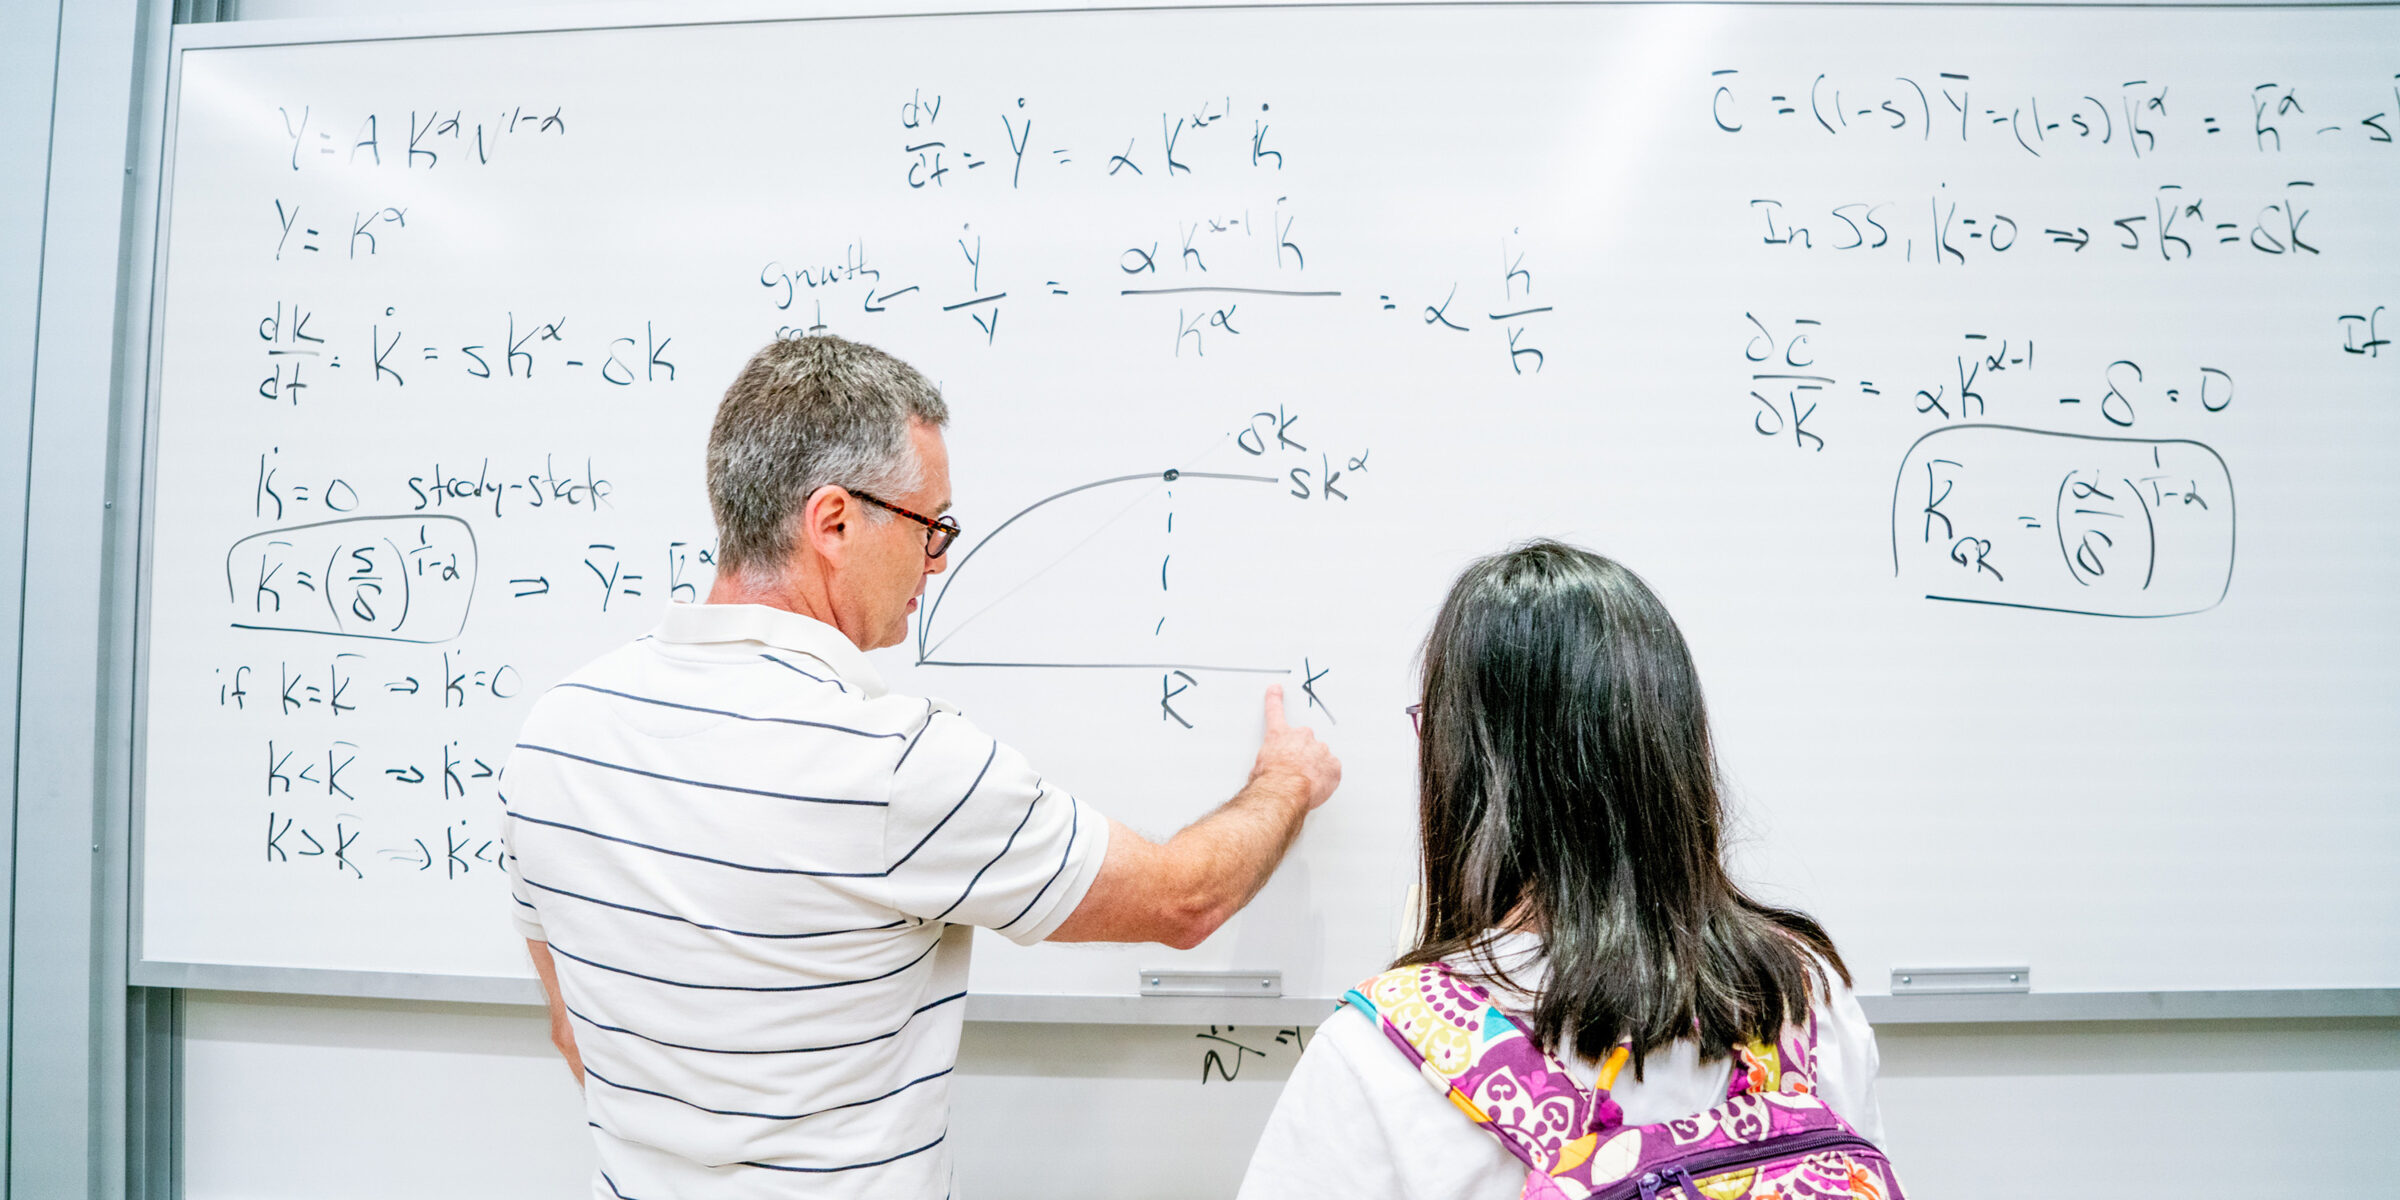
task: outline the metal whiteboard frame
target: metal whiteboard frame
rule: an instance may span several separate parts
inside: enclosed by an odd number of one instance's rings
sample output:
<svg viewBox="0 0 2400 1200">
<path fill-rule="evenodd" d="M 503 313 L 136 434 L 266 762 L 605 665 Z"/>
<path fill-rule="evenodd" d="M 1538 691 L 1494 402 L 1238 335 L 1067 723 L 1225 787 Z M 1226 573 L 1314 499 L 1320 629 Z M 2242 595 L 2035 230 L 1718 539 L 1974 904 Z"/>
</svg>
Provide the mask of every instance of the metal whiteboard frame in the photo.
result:
<svg viewBox="0 0 2400 1200">
<path fill-rule="evenodd" d="M 142 370 L 142 392 L 119 396 L 120 437 L 111 457 L 118 491 L 138 494 L 139 530 L 129 566 L 109 582 L 110 598 L 134 616 L 129 645 L 132 706 L 125 756 L 106 754 L 101 777 L 121 772 L 129 835 L 122 865 L 127 982 L 134 986 L 420 1001 L 540 1006 L 544 1001 L 534 977 L 437 975 L 151 960 L 143 952 L 147 727 L 155 496 L 156 432 L 162 381 L 168 227 L 184 52 L 194 50 L 715 25 L 1138 11 L 1441 7 L 1614 7 L 1674 3 L 1761 7 L 1813 0 L 1257 0 L 1229 5 L 1156 0 L 1077 5 L 1040 0 L 984 0 L 951 8 L 927 8 L 931 0 L 709 0 L 605 0 L 576 6 L 445 11 L 400 17 L 282 19 L 173 26 L 162 107 L 136 113 L 130 228 L 148 232 L 131 243 L 122 352 Z M 1876 1025 L 2291 1019 L 2400 1020 L 2400 987 L 2383 988 L 2186 990 L 1975 995 L 1860 995 L 1866 1015 Z M 1227 998 L 977 993 L 967 998 L 967 1020 L 1107 1024 L 1314 1024 L 1332 1013 L 1336 998 Z M 2400 0 L 2006 0 L 1960 4 L 1940 0 L 1837 0 L 1828 7 L 2307 9 L 2392 9 Z M 106 674 L 119 679 L 123 661 L 111 661 Z"/>
<path fill-rule="evenodd" d="M 1959 1024 L 2294 1019 L 2400 1020 L 2400 989 L 2262 989 L 1990 994 L 1860 995 L 1860 1002 L 1871 1023 L 1878 1026 Z M 1062 1023 L 1099 1025 L 1316 1024 L 1331 1014 L 1340 1001 L 1331 997 L 1227 997 L 973 993 L 967 999 L 966 1020 L 999 1023 Z M 156 976 L 150 986 L 261 993 L 542 1007 L 546 1001 L 533 978 L 452 976 L 154 962 L 143 965 Z"/>
</svg>

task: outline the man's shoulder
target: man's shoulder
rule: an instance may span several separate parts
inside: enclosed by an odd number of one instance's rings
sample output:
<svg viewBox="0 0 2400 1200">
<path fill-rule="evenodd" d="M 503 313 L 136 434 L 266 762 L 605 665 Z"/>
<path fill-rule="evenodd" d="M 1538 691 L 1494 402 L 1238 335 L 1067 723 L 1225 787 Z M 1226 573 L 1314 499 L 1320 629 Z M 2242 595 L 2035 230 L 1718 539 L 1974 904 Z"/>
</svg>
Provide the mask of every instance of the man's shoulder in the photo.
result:
<svg viewBox="0 0 2400 1200">
<path fill-rule="evenodd" d="M 939 699 L 891 693 L 882 698 L 882 702 L 906 705 L 917 717 L 912 735 L 915 746 L 909 761 L 921 757 L 970 758 L 979 762 L 995 755 L 1013 755 L 1013 751 L 954 706 Z"/>
<path fill-rule="evenodd" d="M 647 637 L 623 644 L 582 665 L 534 697 L 519 728 L 520 741 L 534 741 L 587 726 L 593 710 L 611 694 L 624 692 L 630 684 L 637 686 L 641 673 L 634 658 L 643 653 Z"/>
<path fill-rule="evenodd" d="M 582 725 L 606 711 L 675 709 L 688 717 L 707 716 L 770 727 L 822 726 L 897 742 L 924 732 L 933 714 L 955 712 L 940 702 L 894 692 L 873 696 L 811 655 L 754 643 L 713 643 L 700 653 L 677 653 L 689 647 L 644 636 L 614 648 L 569 673 L 535 699 L 527 715 L 525 729 Z"/>
<path fill-rule="evenodd" d="M 646 635 L 611 649 L 570 672 L 535 699 L 535 710 L 576 703 L 595 693 L 616 689 L 640 680 L 642 660 L 651 653 L 652 638 Z"/>
</svg>

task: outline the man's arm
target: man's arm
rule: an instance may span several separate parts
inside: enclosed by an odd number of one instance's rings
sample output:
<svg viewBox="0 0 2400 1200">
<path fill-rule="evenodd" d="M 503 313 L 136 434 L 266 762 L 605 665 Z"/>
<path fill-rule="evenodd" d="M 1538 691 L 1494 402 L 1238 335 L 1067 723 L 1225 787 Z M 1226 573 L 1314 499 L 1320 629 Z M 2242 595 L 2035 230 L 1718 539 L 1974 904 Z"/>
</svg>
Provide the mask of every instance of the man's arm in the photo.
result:
<svg viewBox="0 0 2400 1200">
<path fill-rule="evenodd" d="M 584 1083 L 584 1072 L 558 981 L 554 960 L 547 942 L 529 939 L 526 944 L 531 958 L 544 989 L 549 1014 L 551 1039 L 573 1073 L 579 1086 Z"/>
<path fill-rule="evenodd" d="M 1326 801 L 1340 782 L 1341 764 L 1311 730 L 1286 723 L 1280 685 L 1269 688 L 1265 699 L 1266 732 L 1248 783 L 1233 799 L 1162 844 L 1151 842 L 1111 819 L 1109 843 L 1098 874 L 1075 910 L 1047 940 L 1074 942 L 1160 942 L 1182 950 L 1196 946 L 1250 901 L 1265 883 L 1297 835 L 1307 814 Z"/>
</svg>

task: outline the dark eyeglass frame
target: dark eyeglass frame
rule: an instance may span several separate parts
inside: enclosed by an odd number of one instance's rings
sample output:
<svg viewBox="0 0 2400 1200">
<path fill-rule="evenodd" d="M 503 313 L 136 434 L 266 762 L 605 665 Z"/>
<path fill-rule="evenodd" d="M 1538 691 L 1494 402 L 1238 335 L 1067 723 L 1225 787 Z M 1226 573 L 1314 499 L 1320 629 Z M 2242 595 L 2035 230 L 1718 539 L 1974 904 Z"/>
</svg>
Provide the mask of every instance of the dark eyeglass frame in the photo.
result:
<svg viewBox="0 0 2400 1200">
<path fill-rule="evenodd" d="M 926 557 L 941 558 L 962 531 L 955 518 L 945 515 L 937 519 L 927 517 L 854 488 L 844 487 L 850 495 L 924 526 L 926 530 Z"/>
<path fill-rule="evenodd" d="M 1407 706 L 1403 710 L 1412 722 L 1412 728 L 1418 736 L 1422 737 L 1422 720 L 1423 704 L 1412 704 Z"/>
</svg>

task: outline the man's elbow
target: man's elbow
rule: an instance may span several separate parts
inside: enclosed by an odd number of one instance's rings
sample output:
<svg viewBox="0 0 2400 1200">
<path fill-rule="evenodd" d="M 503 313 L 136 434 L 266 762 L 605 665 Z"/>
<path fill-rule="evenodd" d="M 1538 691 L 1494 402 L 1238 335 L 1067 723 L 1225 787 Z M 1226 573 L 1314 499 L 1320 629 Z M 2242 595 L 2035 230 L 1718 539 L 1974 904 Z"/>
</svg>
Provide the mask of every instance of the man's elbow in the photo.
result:
<svg viewBox="0 0 2400 1200">
<path fill-rule="evenodd" d="M 1161 915 L 1163 927 L 1157 940 L 1170 947 L 1179 950 L 1192 950 L 1212 935 L 1238 911 L 1238 905 L 1227 903 L 1220 898 L 1201 895 L 1194 895 L 1172 905 Z"/>
</svg>

